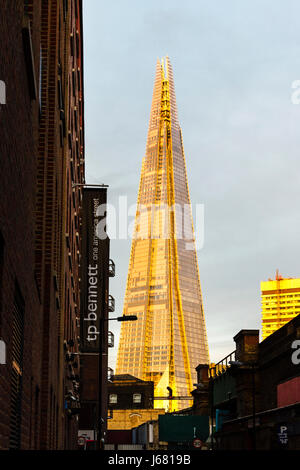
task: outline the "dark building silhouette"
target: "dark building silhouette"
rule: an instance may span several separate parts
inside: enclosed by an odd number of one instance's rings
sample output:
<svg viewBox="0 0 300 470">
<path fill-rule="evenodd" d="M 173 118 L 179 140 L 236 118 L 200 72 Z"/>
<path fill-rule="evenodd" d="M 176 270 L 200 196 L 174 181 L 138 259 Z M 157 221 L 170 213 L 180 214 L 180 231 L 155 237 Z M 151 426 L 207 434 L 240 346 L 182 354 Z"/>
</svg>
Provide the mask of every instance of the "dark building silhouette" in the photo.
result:
<svg viewBox="0 0 300 470">
<path fill-rule="evenodd" d="M 259 330 L 241 330 L 234 338 L 236 349 L 230 355 L 208 369 L 209 381 L 203 379 L 207 374 L 207 366 L 198 366 L 198 376 L 202 375 L 202 405 L 206 403 L 205 392 L 209 393 L 210 414 L 215 426 L 215 433 L 214 448 L 224 450 L 295 450 L 300 448 L 300 373 L 299 368 L 300 358 L 300 316 L 298 316 L 259 343 Z M 201 407 L 201 395 L 196 400 L 196 407 Z"/>
<path fill-rule="evenodd" d="M 0 449 L 71 449 L 77 446 L 80 362 L 75 353 L 79 351 L 80 280 L 79 275 L 81 248 L 80 222 L 84 173 L 84 122 L 83 85 L 82 6 L 81 0 L 3 0 L 1 4 L 0 27 L 0 81 L 5 84 L 6 100 L 0 98 L 0 338 L 6 344 L 6 364 L 0 364 Z"/>
<path fill-rule="evenodd" d="M 154 381 L 145 381 L 129 374 L 119 374 L 113 376 L 111 380 L 108 384 L 108 427 L 106 439 L 106 448 L 111 450 L 114 449 L 138 449 L 139 446 L 133 447 L 132 434 L 134 429 L 144 423 L 157 420 L 160 414 L 165 414 L 165 409 L 155 408 L 154 385 Z"/>
<path fill-rule="evenodd" d="M 108 406 L 111 411 L 119 409 L 119 410 L 134 409 L 149 409 L 154 408 L 154 381 L 144 381 L 129 374 L 120 374 L 113 376 L 112 380 L 108 385 Z"/>
</svg>

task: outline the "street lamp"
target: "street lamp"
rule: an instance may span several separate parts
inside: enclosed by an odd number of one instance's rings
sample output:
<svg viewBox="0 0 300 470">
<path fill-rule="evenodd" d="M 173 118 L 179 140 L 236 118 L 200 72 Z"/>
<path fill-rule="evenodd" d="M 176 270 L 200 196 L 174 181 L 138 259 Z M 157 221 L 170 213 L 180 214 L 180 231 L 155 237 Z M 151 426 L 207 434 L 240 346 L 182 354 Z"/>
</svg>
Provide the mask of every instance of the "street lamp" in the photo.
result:
<svg viewBox="0 0 300 470">
<path fill-rule="evenodd" d="M 112 318 L 100 318 L 99 333 L 99 357 L 98 372 L 99 376 L 98 395 L 98 440 L 98 445 L 99 451 L 102 447 L 103 442 L 102 437 L 102 424 L 105 422 L 101 415 L 102 407 L 102 383 L 103 369 L 102 365 L 103 345 L 104 322 L 109 321 L 113 321 L 113 320 L 121 322 L 128 321 L 135 321 L 139 318 L 135 315 L 123 315 L 118 317 Z"/>
<path fill-rule="evenodd" d="M 229 365 L 237 367 L 247 366 L 251 366 L 252 376 L 252 412 L 253 432 L 253 450 L 256 450 L 256 430 L 255 426 L 256 422 L 256 416 L 255 395 L 256 392 L 255 387 L 255 368 L 256 364 L 252 362 L 233 361 L 229 361 Z"/>
<path fill-rule="evenodd" d="M 107 319 L 108 321 L 115 320 L 120 321 L 118 322 L 129 321 L 136 321 L 138 319 L 136 315 L 124 315 L 122 316 L 113 318 L 109 318 Z"/>
</svg>

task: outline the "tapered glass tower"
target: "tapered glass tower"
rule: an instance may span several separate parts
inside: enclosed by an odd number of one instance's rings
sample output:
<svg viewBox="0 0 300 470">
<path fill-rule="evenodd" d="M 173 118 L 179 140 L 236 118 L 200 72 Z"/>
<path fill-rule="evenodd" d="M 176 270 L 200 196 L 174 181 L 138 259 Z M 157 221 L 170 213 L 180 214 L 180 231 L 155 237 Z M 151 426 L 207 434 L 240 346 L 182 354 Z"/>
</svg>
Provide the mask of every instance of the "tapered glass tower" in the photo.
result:
<svg viewBox="0 0 300 470">
<path fill-rule="evenodd" d="M 178 121 L 172 70 L 169 59 L 165 58 L 157 64 L 145 158 L 143 159 L 133 240 L 131 250 L 123 314 L 137 316 L 139 321 L 122 323 L 118 353 L 116 374 L 128 373 L 145 380 L 153 380 L 155 384 L 155 397 L 167 397 L 171 387 L 174 397 L 188 397 L 196 380 L 195 368 L 199 363 L 209 364 L 209 357 L 193 225 L 181 130 Z M 157 399 L 154 403 L 154 407 L 163 407 L 170 410 L 180 409 L 190 405 L 192 401 L 185 399 L 163 400 Z"/>
</svg>

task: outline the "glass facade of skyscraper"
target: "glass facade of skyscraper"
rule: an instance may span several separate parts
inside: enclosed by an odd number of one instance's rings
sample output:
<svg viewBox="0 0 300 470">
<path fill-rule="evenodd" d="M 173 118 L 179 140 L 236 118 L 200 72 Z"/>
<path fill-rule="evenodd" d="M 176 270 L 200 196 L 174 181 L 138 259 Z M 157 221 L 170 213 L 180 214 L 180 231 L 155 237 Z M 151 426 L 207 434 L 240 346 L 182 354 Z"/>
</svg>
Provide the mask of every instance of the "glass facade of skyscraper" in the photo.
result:
<svg viewBox="0 0 300 470">
<path fill-rule="evenodd" d="M 156 397 L 168 397 L 167 387 L 171 387 L 174 397 L 188 397 L 196 379 L 195 367 L 200 363 L 209 363 L 208 349 L 192 217 L 181 130 L 178 121 L 172 68 L 169 59 L 166 58 L 157 64 L 145 158 L 143 159 L 133 240 L 131 250 L 123 314 L 137 316 L 139 321 L 122 323 L 116 374 L 128 373 L 140 378 L 154 381 Z M 190 405 L 191 400 L 156 400 L 155 407 L 164 407 L 169 410 L 180 409 Z"/>
</svg>

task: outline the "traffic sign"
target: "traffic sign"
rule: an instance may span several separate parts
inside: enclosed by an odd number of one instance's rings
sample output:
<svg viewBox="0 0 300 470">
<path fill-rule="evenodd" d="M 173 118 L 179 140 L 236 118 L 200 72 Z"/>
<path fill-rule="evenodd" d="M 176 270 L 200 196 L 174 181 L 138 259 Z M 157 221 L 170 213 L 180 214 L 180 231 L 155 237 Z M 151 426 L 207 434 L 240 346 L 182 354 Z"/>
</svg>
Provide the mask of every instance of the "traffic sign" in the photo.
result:
<svg viewBox="0 0 300 470">
<path fill-rule="evenodd" d="M 86 438 L 83 436 L 79 436 L 78 439 L 78 445 L 80 446 L 84 446 L 86 441 Z"/>
<path fill-rule="evenodd" d="M 197 438 L 193 440 L 193 446 L 196 448 L 201 448 L 203 444 L 203 442 L 199 439 Z"/>
</svg>

